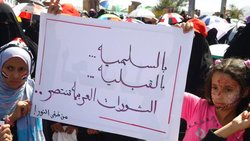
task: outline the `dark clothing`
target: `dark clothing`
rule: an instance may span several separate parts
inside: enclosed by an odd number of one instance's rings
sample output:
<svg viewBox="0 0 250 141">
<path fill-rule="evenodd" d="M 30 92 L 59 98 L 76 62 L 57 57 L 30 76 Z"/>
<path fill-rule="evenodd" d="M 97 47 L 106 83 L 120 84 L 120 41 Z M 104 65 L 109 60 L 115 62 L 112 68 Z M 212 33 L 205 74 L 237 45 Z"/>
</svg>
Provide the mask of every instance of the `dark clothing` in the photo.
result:
<svg viewBox="0 0 250 141">
<path fill-rule="evenodd" d="M 245 28 L 241 31 L 238 31 L 238 32 L 232 40 L 229 45 L 229 47 L 226 52 L 225 51 L 224 58 L 226 58 L 235 57 L 244 59 L 246 58 L 250 58 L 250 24 L 247 24 Z"/>
<path fill-rule="evenodd" d="M 205 138 L 200 141 L 225 141 L 228 139 L 220 137 L 214 134 L 214 131 L 213 133 L 214 130 L 209 130 L 209 131 L 205 137 Z M 249 141 L 250 137 L 250 132 L 249 131 L 250 129 L 248 129 L 250 128 L 246 129 L 244 134 L 243 141 Z"/>
<path fill-rule="evenodd" d="M 249 141 L 250 137 L 250 128 L 247 128 L 245 131 L 243 141 Z"/>
<path fill-rule="evenodd" d="M 184 139 L 186 130 L 187 128 L 187 122 L 183 119 L 181 117 L 180 125 L 179 134 L 178 141 L 182 141 Z"/>
<path fill-rule="evenodd" d="M 126 136 L 115 134 L 106 132 L 102 132 L 102 140 L 100 141 L 137 141 L 138 139 Z"/>
<path fill-rule="evenodd" d="M 80 141 L 138 141 L 138 139 L 121 135 L 111 133 L 100 131 L 99 130 L 97 134 L 88 134 L 87 130 L 89 129 L 87 128 L 81 127 L 77 127 L 78 129 L 77 140 Z M 50 127 L 52 124 L 57 123 L 52 121 L 47 120 L 43 120 L 43 127 L 44 133 L 46 140 L 47 141 L 52 141 L 52 137 L 53 133 Z M 68 124 L 63 124 L 63 123 L 61 124 L 66 125 Z"/>
<path fill-rule="evenodd" d="M 218 32 L 217 29 L 213 28 L 208 31 L 208 36 L 206 38 L 208 42 L 209 45 L 218 44 L 217 35 Z"/>
<path fill-rule="evenodd" d="M 203 89 L 203 88 L 205 84 L 206 76 L 209 70 L 210 65 L 212 65 L 213 59 L 212 61 L 212 56 L 210 51 L 208 43 L 205 37 L 201 34 L 197 32 L 195 32 L 195 36 L 193 40 L 192 48 L 189 65 L 187 77 L 186 86 L 185 91 L 196 95 L 200 97 L 204 97 L 203 94 L 204 94 Z M 181 119 L 180 126 L 179 141 L 180 141 L 184 138 L 186 129 L 186 121 L 183 119 Z"/>
<path fill-rule="evenodd" d="M 205 138 L 200 141 L 226 141 L 226 138 L 223 138 L 218 136 L 214 134 L 213 130 L 209 130 L 209 131 L 205 137 Z"/>
<path fill-rule="evenodd" d="M 10 130 L 11 128 L 11 132 L 13 136 L 13 141 L 18 141 L 17 130 L 16 122 L 15 121 L 14 126 L 11 126 Z"/>
<path fill-rule="evenodd" d="M 213 62 L 211 53 L 209 49 L 209 46 L 206 39 L 202 34 L 195 32 L 195 36 L 193 40 L 192 50 L 191 53 L 189 65 L 187 78 L 185 91 L 196 95 L 200 97 L 203 97 L 203 87 L 205 83 L 206 75 L 209 70 L 209 68 L 212 63 Z"/>
<path fill-rule="evenodd" d="M 18 37 L 22 39 L 29 48 L 32 53 L 34 57 L 34 61 L 36 62 L 37 54 L 38 45 L 32 41 L 29 37 L 25 36 L 25 35 L 17 20 L 15 15 L 12 9 L 9 5 L 2 3 L 0 5 L 0 42 L 0 46 L 4 45 L 8 43 L 14 39 Z M 33 70 L 32 77 L 34 77 L 35 73 Z"/>
<path fill-rule="evenodd" d="M 102 136 L 102 132 L 100 132 L 97 134 L 88 134 L 87 131 L 88 128 L 80 127 L 76 127 L 78 128 L 77 139 L 79 141 L 103 141 Z M 58 123 L 56 122 L 47 120 L 43 120 L 43 124 L 44 136 L 45 134 L 46 141 L 52 141 L 52 137 L 53 133 L 51 129 L 51 125 L 55 123 Z M 61 123 L 63 125 L 67 126 L 67 124 Z M 111 139 L 110 141 L 112 141 Z"/>
<path fill-rule="evenodd" d="M 35 17 L 33 14 L 33 21 L 31 22 L 30 20 L 26 19 L 22 19 L 22 24 L 21 24 L 23 29 L 25 30 L 25 35 L 29 37 L 31 40 L 37 44 L 38 44 L 39 36 L 39 29 L 40 23 L 39 25 L 40 19 L 40 15 L 38 16 L 37 14 L 36 17 L 37 17 L 35 21 L 34 18 Z"/>
</svg>

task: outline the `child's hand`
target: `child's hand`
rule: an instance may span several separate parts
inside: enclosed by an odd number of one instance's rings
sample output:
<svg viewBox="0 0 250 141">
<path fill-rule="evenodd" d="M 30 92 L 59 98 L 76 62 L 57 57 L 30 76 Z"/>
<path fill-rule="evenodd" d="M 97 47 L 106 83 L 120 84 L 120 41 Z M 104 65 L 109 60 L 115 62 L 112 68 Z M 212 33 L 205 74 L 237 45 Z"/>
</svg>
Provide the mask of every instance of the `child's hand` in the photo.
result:
<svg viewBox="0 0 250 141">
<path fill-rule="evenodd" d="M 214 132 L 217 136 L 221 137 L 226 138 L 231 135 L 237 132 L 245 129 L 250 127 L 250 112 L 249 112 L 246 110 L 240 114 L 236 117 L 229 123 L 225 125 L 221 128 L 217 130 Z"/>
<path fill-rule="evenodd" d="M 242 130 L 250 127 L 250 112 L 246 110 L 243 112 L 235 118 L 233 119 L 232 124 L 235 124 L 235 127 L 239 129 L 240 130 Z"/>
</svg>

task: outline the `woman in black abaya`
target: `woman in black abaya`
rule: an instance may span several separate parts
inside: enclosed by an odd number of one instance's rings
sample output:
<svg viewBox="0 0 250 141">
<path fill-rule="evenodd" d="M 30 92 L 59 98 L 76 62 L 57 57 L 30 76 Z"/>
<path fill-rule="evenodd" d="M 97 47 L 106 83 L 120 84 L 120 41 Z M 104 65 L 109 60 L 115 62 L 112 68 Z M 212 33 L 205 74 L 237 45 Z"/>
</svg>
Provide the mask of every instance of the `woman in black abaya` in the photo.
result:
<svg viewBox="0 0 250 141">
<path fill-rule="evenodd" d="M 32 41 L 29 37 L 25 36 L 25 35 L 21 27 L 18 22 L 14 13 L 11 7 L 8 5 L 4 3 L 0 3 L 0 46 L 1 46 L 9 42 L 18 37 L 22 39 L 26 44 L 28 46 L 34 57 L 35 62 L 36 62 L 37 54 L 38 45 Z M 35 71 L 33 71 L 32 76 L 33 77 L 34 77 Z"/>
</svg>

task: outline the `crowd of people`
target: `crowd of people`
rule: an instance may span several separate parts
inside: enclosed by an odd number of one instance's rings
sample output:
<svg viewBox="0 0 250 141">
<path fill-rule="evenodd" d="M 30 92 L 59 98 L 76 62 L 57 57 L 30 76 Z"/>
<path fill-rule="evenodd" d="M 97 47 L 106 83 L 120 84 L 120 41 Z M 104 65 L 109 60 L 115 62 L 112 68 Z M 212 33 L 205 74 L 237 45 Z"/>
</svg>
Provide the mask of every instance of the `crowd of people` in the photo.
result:
<svg viewBox="0 0 250 141">
<path fill-rule="evenodd" d="M 250 139 L 250 113 L 248 110 L 250 106 L 250 50 L 249 46 L 250 40 L 250 23 L 247 23 L 245 27 L 240 30 L 230 42 L 229 47 L 223 58 L 214 61 L 209 50 L 209 45 L 216 43 L 213 36 L 208 34 L 214 34 L 217 32 L 213 30 L 208 33 L 204 22 L 196 18 L 191 19 L 187 19 L 186 23 L 180 24 L 184 31 L 189 31 L 193 28 L 195 32 L 188 71 L 181 116 L 181 123 L 179 140 L 188 141 L 207 141 L 211 140 L 216 141 L 246 141 Z M 30 34 L 24 32 L 23 28 L 17 20 L 15 15 L 11 7 L 4 3 L 0 3 L 0 69 L 1 73 L 0 78 L 0 118 L 3 121 L 0 126 L 0 141 L 37 141 L 52 140 L 54 133 L 64 132 L 68 134 L 76 134 L 77 140 L 96 141 L 114 140 L 125 141 L 137 141 L 141 139 L 124 136 L 67 124 L 44 120 L 30 116 L 30 112 L 32 104 L 31 99 L 33 94 L 35 73 L 35 64 L 36 60 L 38 39 L 31 38 L 34 33 Z M 60 0 L 52 0 L 47 13 L 58 14 L 62 14 L 74 16 L 82 16 L 90 18 L 95 18 L 105 13 L 105 9 L 97 12 L 93 9 L 80 13 L 70 4 L 59 4 Z M 146 22 L 150 24 L 154 24 L 155 18 L 152 22 Z M 36 32 L 40 31 L 37 28 Z"/>
</svg>

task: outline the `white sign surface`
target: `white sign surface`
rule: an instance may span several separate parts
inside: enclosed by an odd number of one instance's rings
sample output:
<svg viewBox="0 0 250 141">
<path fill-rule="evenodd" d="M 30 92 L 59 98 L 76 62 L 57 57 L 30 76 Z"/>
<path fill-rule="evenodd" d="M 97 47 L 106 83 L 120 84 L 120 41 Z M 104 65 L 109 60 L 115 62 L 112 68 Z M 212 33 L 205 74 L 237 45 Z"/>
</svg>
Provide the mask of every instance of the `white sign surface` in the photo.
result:
<svg viewBox="0 0 250 141">
<path fill-rule="evenodd" d="M 177 140 L 178 136 L 181 108 L 193 37 L 193 32 L 185 34 L 180 28 L 151 25 L 146 25 L 122 22 L 117 22 L 92 19 L 85 19 L 74 17 L 58 15 L 41 14 L 39 47 L 36 74 L 36 80 L 35 93 L 33 99 L 32 115 L 46 119 L 85 127 L 129 136 L 148 140 L 169 141 Z"/>
</svg>

